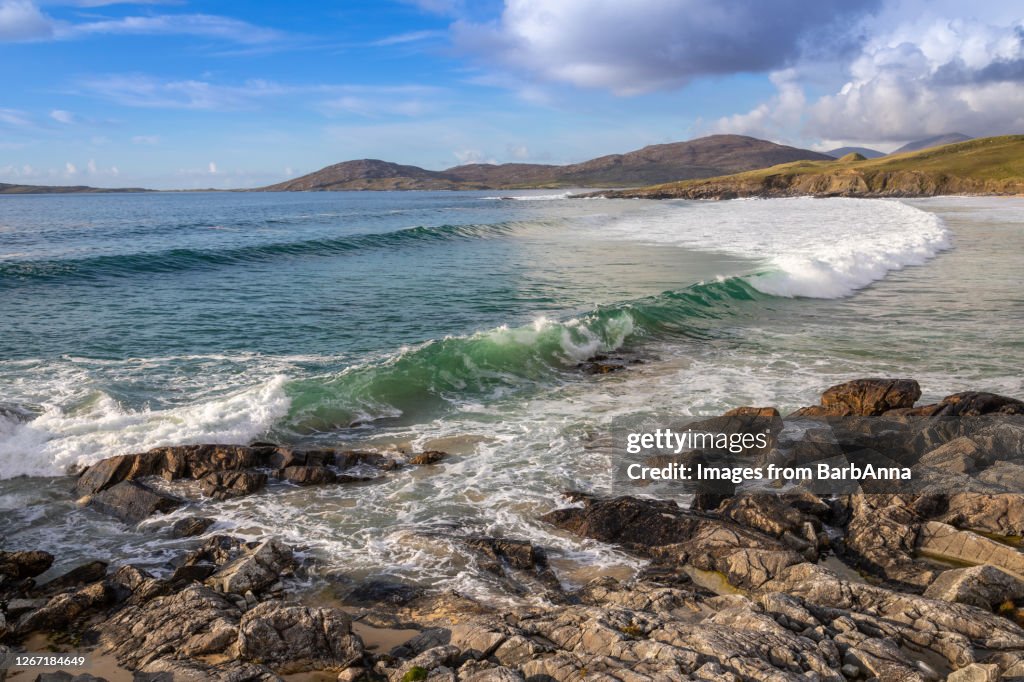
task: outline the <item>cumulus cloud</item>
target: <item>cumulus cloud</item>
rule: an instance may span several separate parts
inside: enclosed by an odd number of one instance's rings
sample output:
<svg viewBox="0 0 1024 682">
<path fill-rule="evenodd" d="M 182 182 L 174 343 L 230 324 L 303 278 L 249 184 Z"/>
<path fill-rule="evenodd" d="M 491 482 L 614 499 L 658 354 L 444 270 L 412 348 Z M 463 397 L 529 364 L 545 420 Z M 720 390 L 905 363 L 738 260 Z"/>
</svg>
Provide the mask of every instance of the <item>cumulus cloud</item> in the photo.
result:
<svg viewBox="0 0 1024 682">
<path fill-rule="evenodd" d="M 54 22 L 40 11 L 32 0 L 0 0 L 0 41 L 25 41 L 45 39 L 54 36 Z"/>
<path fill-rule="evenodd" d="M 957 131 L 973 135 L 984 135 L 1024 131 L 1024 29 L 1021 25 L 999 26 L 955 20 L 936 22 L 924 29 L 905 28 L 881 40 L 872 41 L 851 65 L 850 79 L 837 93 L 823 97 L 810 107 L 808 130 L 821 138 L 896 141 L 922 136 Z"/>
<path fill-rule="evenodd" d="M 821 37 L 830 29 L 876 8 L 879 0 L 717 0 L 634 0 L 628 3 L 615 0 L 507 0 L 500 20 L 484 25 L 457 21 L 453 28 L 457 44 L 503 66 L 530 73 L 546 80 L 590 88 L 599 88 L 626 95 L 682 86 L 694 78 L 710 75 L 768 71 L 781 68 L 798 58 L 807 37 L 821 44 Z"/>
</svg>

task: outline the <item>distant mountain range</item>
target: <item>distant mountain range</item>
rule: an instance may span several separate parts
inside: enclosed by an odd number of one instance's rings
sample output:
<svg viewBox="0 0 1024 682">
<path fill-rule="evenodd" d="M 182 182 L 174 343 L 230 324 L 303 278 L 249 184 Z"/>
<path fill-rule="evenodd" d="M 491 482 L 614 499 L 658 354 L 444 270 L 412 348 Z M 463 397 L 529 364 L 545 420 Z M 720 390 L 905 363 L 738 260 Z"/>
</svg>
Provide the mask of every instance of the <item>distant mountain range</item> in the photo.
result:
<svg viewBox="0 0 1024 682">
<path fill-rule="evenodd" d="M 909 152 L 966 141 L 973 139 L 972 137 L 959 133 L 950 133 L 931 137 L 907 143 L 891 153 L 894 155 Z"/>
<path fill-rule="evenodd" d="M 469 164 L 436 171 L 374 159 L 353 160 L 332 165 L 304 176 L 251 191 L 425 190 L 481 190 L 583 187 L 636 187 L 730 175 L 800 161 L 829 161 L 856 153 L 868 160 L 887 156 L 876 150 L 860 147 L 843 147 L 820 153 L 740 135 L 713 135 L 683 142 L 653 145 L 632 152 L 604 156 L 576 164 L 558 165 L 516 163 L 498 164 Z M 0 194 L 114 193 L 154 191 L 140 188 L 97 188 L 86 186 L 43 186 L 0 183 Z M 909 142 L 892 154 L 898 154 L 973 139 L 959 132 Z"/>
<path fill-rule="evenodd" d="M 862 147 L 847 146 L 834 149 L 824 152 L 828 156 L 838 159 L 852 153 L 860 154 L 862 157 L 870 159 L 885 156 L 884 152 L 868 148 Z"/>
<path fill-rule="evenodd" d="M 133 193 L 154 191 L 140 188 L 119 188 L 113 189 L 97 188 L 86 186 L 50 186 L 10 184 L 0 183 L 0 194 L 55 194 L 78 193 Z"/>
<path fill-rule="evenodd" d="M 800 160 L 830 160 L 828 155 L 739 135 L 714 135 L 684 142 L 654 145 L 629 153 L 604 156 L 580 163 L 568 165 L 518 164 L 469 164 L 438 171 L 370 159 L 342 162 L 298 178 L 266 187 L 260 191 L 411 190 L 447 190 L 638 186 L 668 181 L 710 177 L 760 168 Z"/>
<path fill-rule="evenodd" d="M 998 195 L 1024 195 L 1024 135 L 975 139 L 870 159 L 853 152 L 840 159 L 827 161 L 799 161 L 741 173 L 706 179 L 697 179 L 642 188 L 598 193 L 603 196 L 622 198 L 730 199 L 743 197 L 832 196 L 857 197 L 917 197 L 957 194 Z"/>
</svg>

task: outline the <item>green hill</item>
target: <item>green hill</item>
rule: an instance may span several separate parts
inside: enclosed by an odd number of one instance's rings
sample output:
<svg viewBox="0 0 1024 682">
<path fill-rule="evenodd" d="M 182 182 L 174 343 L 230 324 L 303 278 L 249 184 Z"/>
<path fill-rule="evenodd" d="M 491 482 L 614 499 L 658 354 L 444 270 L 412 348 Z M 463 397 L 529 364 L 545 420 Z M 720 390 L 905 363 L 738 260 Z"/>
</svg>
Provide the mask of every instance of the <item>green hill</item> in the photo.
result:
<svg viewBox="0 0 1024 682">
<path fill-rule="evenodd" d="M 705 179 L 689 180 L 603 194 L 612 197 L 719 199 L 746 197 L 819 196 L 916 197 L 956 194 L 1003 195 L 1024 194 L 1024 134 L 978 139 L 874 159 L 863 159 L 851 154 L 835 161 L 798 161 L 757 170 Z"/>
</svg>

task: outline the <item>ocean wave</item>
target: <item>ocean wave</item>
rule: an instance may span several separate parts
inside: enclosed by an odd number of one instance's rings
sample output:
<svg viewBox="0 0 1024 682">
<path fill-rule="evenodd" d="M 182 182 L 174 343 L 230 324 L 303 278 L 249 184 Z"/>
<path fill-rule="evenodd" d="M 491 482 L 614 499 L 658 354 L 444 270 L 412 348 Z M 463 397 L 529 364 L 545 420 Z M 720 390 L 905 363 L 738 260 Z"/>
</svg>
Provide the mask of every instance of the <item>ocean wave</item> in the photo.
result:
<svg viewBox="0 0 1024 682">
<path fill-rule="evenodd" d="M 525 227 L 525 223 L 515 221 L 487 224 L 421 226 L 388 232 L 259 244 L 221 249 L 172 249 L 160 251 L 61 259 L 0 261 L 0 288 L 42 281 L 81 281 L 88 282 L 110 277 L 126 277 L 141 274 L 163 273 L 224 266 L 249 264 L 296 256 L 330 256 L 369 249 L 390 248 L 463 240 L 494 238 L 505 236 Z"/>
<path fill-rule="evenodd" d="M 760 259 L 765 268 L 747 278 L 747 282 L 764 293 L 782 297 L 844 298 L 906 266 L 920 265 L 951 246 L 949 233 L 938 216 L 894 200 L 793 198 L 764 201 L 671 203 L 667 211 L 639 220 L 627 219 L 608 226 L 601 231 L 607 237 L 644 241 Z"/>
<path fill-rule="evenodd" d="M 163 410 L 128 410 L 108 395 L 98 392 L 90 403 L 74 411 L 53 404 L 33 419 L 27 420 L 0 413 L 0 479 L 21 476 L 53 476 L 63 474 L 68 467 L 85 465 L 113 455 L 142 451 L 159 446 L 210 442 L 247 443 L 268 431 L 273 425 L 287 414 L 289 401 L 284 389 L 287 379 L 283 376 L 277 376 L 264 383 L 219 399 Z"/>
</svg>

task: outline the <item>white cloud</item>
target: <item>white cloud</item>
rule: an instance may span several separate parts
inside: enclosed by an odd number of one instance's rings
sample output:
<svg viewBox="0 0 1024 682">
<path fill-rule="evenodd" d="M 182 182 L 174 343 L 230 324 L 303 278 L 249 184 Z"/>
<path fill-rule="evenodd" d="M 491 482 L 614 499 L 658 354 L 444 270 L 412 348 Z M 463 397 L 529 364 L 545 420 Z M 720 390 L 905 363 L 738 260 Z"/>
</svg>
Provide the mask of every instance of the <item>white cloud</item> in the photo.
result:
<svg viewBox="0 0 1024 682">
<path fill-rule="evenodd" d="M 497 162 L 494 158 L 490 157 L 484 152 L 478 149 L 460 149 L 453 152 L 457 160 L 459 165 L 474 164 L 496 164 Z"/>
<path fill-rule="evenodd" d="M 797 72 L 792 69 L 772 73 L 769 78 L 777 88 L 777 94 L 748 112 L 721 118 L 710 127 L 710 132 L 741 134 L 763 138 L 778 139 L 789 136 L 800 124 L 805 111 L 806 99 L 803 88 L 797 80 Z"/>
<path fill-rule="evenodd" d="M 70 176 L 76 175 L 78 171 L 75 165 L 69 161 L 65 163 L 65 175 Z"/>
<path fill-rule="evenodd" d="M 53 36 L 55 27 L 53 20 L 43 14 L 32 0 L 0 0 L 0 41 L 26 41 L 46 39 Z"/>
<path fill-rule="evenodd" d="M 42 12 L 34 0 L 0 0 L 0 41 L 25 41 L 55 39 L 69 40 L 97 35 L 190 35 L 224 40 L 245 45 L 264 44 L 282 40 L 286 37 L 284 33 L 229 17 L 204 14 L 169 14 L 146 16 L 131 16 L 112 19 L 98 19 L 76 23 L 55 20 Z M 78 3 L 82 6 L 94 7 L 121 3 L 102 0 Z"/>
<path fill-rule="evenodd" d="M 871 42 L 850 67 L 851 79 L 836 93 L 822 98 L 810 108 L 809 130 L 823 138 L 900 141 L 917 137 L 959 131 L 973 136 L 1024 131 L 1024 26 L 996 26 L 956 20 L 936 22 L 926 27 L 905 27 L 882 39 Z"/>
<path fill-rule="evenodd" d="M 629 3 L 610 0 L 507 0 L 500 21 L 486 25 L 458 22 L 453 27 L 459 45 L 507 68 L 527 72 L 546 80 L 608 90 L 625 95 L 682 86 L 697 76 L 767 71 L 783 67 L 799 56 L 805 36 L 820 44 L 821 34 L 878 6 L 880 0 L 716 0 L 633 0 Z"/>
<path fill-rule="evenodd" d="M 92 35 L 190 35 L 222 39 L 242 44 L 261 44 L 285 38 L 284 34 L 275 30 L 257 26 L 247 22 L 223 16 L 200 14 L 172 14 L 174 15 L 137 16 L 62 25 L 57 28 L 57 37 L 70 39 Z"/>
<path fill-rule="evenodd" d="M 217 169 L 217 165 L 215 162 L 211 161 L 208 165 L 208 173 L 211 174 L 217 174 L 218 170 Z"/>
<path fill-rule="evenodd" d="M 12 127 L 21 128 L 31 127 L 33 124 L 31 119 L 27 113 L 21 110 L 5 108 L 0 108 L 0 124 Z"/>
<path fill-rule="evenodd" d="M 392 35 L 374 41 L 369 44 L 373 46 L 382 47 L 407 44 L 444 37 L 446 35 L 443 31 L 427 30 L 415 31 Z"/>
<path fill-rule="evenodd" d="M 94 159 L 90 159 L 87 164 L 87 172 L 93 175 L 97 173 L 97 167 Z"/>
<path fill-rule="evenodd" d="M 55 109 L 50 112 L 50 117 L 56 121 L 65 124 L 70 124 L 74 122 L 74 116 L 70 111 Z"/>
<path fill-rule="evenodd" d="M 138 135 L 131 138 L 132 143 L 138 145 L 156 145 L 160 143 L 161 139 L 160 135 Z"/>
</svg>

